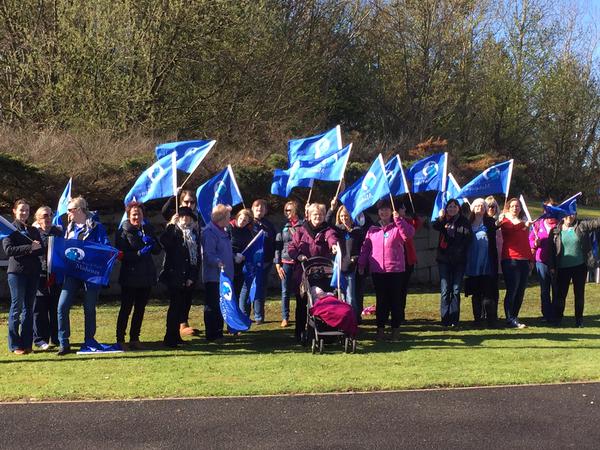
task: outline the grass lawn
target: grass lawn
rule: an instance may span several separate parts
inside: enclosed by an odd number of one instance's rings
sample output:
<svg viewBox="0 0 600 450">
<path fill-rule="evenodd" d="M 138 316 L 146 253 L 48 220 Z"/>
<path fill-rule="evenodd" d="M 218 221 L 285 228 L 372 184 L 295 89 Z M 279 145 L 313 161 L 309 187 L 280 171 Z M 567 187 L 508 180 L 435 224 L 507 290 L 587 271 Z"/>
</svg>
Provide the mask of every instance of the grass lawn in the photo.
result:
<svg viewBox="0 0 600 450">
<path fill-rule="evenodd" d="M 549 328 L 539 321 L 539 289 L 532 285 L 527 291 L 521 318 L 529 327 L 523 330 L 493 329 L 475 329 L 470 325 L 471 309 L 469 300 L 463 302 L 464 325 L 454 332 L 438 326 L 438 296 L 434 293 L 410 294 L 407 308 L 408 320 L 401 340 L 396 343 L 375 343 L 373 318 L 366 321 L 357 354 L 344 354 L 339 344 L 328 346 L 324 355 L 312 355 L 309 350 L 296 345 L 293 339 L 293 329 L 279 329 L 279 301 L 270 301 L 267 306 L 267 323 L 240 337 L 228 337 L 223 345 L 206 344 L 201 338 L 194 338 L 185 349 L 175 351 L 163 349 L 160 344 L 164 332 L 165 306 L 153 304 L 148 307 L 142 332 L 148 350 L 92 357 L 72 355 L 60 358 L 53 352 L 36 352 L 31 355 L 18 357 L 8 353 L 6 339 L 6 307 L 0 313 L 0 400 L 83 399 L 208 396 L 297 393 L 466 386 L 600 380 L 600 285 L 588 284 L 585 328 L 574 329 L 572 297 L 568 299 L 565 323 L 563 328 Z M 98 341 L 113 342 L 118 305 L 106 304 L 98 307 Z M 82 311 L 79 305 L 72 312 L 73 343 L 81 342 L 83 323 Z M 201 307 L 194 305 L 191 320 L 193 325 L 201 325 Z M 372 304 L 373 298 L 367 297 L 365 304 Z"/>
</svg>

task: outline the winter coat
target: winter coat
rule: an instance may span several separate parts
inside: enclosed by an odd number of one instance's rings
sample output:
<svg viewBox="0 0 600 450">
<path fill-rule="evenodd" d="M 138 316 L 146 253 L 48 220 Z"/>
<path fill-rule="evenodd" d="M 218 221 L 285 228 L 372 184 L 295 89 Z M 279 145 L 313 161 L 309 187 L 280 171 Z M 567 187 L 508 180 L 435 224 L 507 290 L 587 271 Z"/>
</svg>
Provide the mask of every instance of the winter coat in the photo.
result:
<svg viewBox="0 0 600 450">
<path fill-rule="evenodd" d="M 600 217 L 599 219 L 581 220 L 577 220 L 574 225 L 574 231 L 578 237 L 585 260 L 588 267 L 593 268 L 595 264 L 595 259 L 592 250 L 592 242 L 591 233 L 600 231 Z M 562 221 L 551 232 L 550 242 L 551 244 L 551 257 L 549 263 L 549 267 L 554 269 L 558 267 L 558 264 L 563 252 L 562 242 L 560 237 L 562 226 Z"/>
<path fill-rule="evenodd" d="M 2 240 L 4 252 L 9 258 L 7 273 L 31 275 L 40 275 L 42 267 L 40 258 L 46 251 L 38 229 L 34 227 L 25 225 L 18 221 L 12 222 L 17 230 Z M 32 241 L 39 241 L 43 247 L 35 251 L 31 251 Z"/>
<path fill-rule="evenodd" d="M 350 273 L 356 270 L 361 248 L 368 230 L 373 223 L 369 219 L 369 224 L 361 226 L 353 222 L 353 227 L 349 231 L 343 224 L 336 224 L 336 210 L 328 209 L 326 216 L 326 222 L 335 230 L 342 254 L 341 271 L 345 273 Z"/>
<path fill-rule="evenodd" d="M 119 283 L 123 286 L 127 286 L 136 288 L 147 287 L 155 285 L 157 280 L 157 272 L 152 255 L 156 255 L 160 253 L 162 249 L 158 240 L 155 234 L 153 226 L 149 224 L 143 224 L 141 228 L 134 226 L 128 220 L 123 223 L 122 229 L 117 230 L 116 237 L 116 248 L 123 252 L 123 257 L 121 261 L 121 266 L 119 278 Z M 150 252 L 143 254 L 139 252 L 147 245 L 144 241 L 144 237 L 151 238 L 153 247 Z"/>
<path fill-rule="evenodd" d="M 361 248 L 360 256 L 358 262 L 359 270 L 363 270 L 368 267 L 371 273 L 380 273 L 403 272 L 406 270 L 405 259 L 405 242 L 414 236 L 415 231 L 413 226 L 405 219 L 397 216 L 393 221 L 383 226 L 379 224 L 372 225 L 367 232 L 364 242 Z"/>
<path fill-rule="evenodd" d="M 298 260 L 299 255 L 303 255 L 309 258 L 319 256 L 327 258 L 332 258 L 332 253 L 331 248 L 338 243 L 337 237 L 335 231 L 324 222 L 316 231 L 307 220 L 297 231 L 294 235 L 292 240 L 288 246 L 288 255 L 294 260 Z"/>
<path fill-rule="evenodd" d="M 265 264 L 270 263 L 274 260 L 275 250 L 275 245 L 276 237 L 277 233 L 275 228 L 271 222 L 265 218 L 258 220 L 254 218 L 253 225 L 253 232 L 256 236 L 261 230 L 264 231 L 265 236 L 264 245 L 264 255 L 263 260 Z"/>
<path fill-rule="evenodd" d="M 251 223 L 242 228 L 238 227 L 233 219 L 228 226 L 227 231 L 230 236 L 233 255 L 240 253 L 247 247 L 254 237 L 253 229 Z M 234 263 L 234 268 L 235 276 L 237 277 L 242 275 L 243 271 L 244 261 L 240 263 Z"/>
<path fill-rule="evenodd" d="M 293 259 L 289 256 L 288 249 L 289 244 L 292 240 L 295 233 L 302 227 L 304 220 L 300 219 L 293 225 L 288 220 L 283 227 L 281 232 L 277 233 L 275 247 L 274 264 L 293 263 Z"/>
<path fill-rule="evenodd" d="M 73 239 L 84 240 L 92 242 L 95 242 L 106 245 L 111 245 L 110 241 L 109 241 L 105 227 L 100 222 L 96 221 L 91 218 L 88 218 L 83 226 L 83 228 L 75 238 L 74 234 L 75 226 L 74 222 L 69 222 L 64 235 L 66 239 Z"/>
<path fill-rule="evenodd" d="M 190 253 L 186 244 L 185 244 L 182 230 L 176 224 L 169 224 L 163 233 L 160 237 L 160 243 L 165 251 L 165 255 L 162 270 L 158 279 L 171 288 L 183 288 L 188 280 L 192 280 L 194 283 L 192 287 L 197 283 L 199 276 L 199 272 L 201 253 L 201 249 L 200 245 L 201 241 L 199 232 L 195 231 L 197 247 L 197 257 L 196 264 L 192 264 Z"/>
<path fill-rule="evenodd" d="M 202 235 L 202 255 L 203 261 L 202 270 L 203 282 L 219 282 L 220 278 L 220 272 L 219 263 L 224 264 L 224 270 L 227 276 L 233 281 L 234 275 L 234 266 L 232 246 L 230 236 L 225 230 L 220 228 L 211 221 L 203 230 Z"/>
<path fill-rule="evenodd" d="M 46 250 L 48 247 L 48 241 L 50 236 L 59 237 L 63 237 L 63 232 L 62 227 L 52 226 L 46 231 L 34 225 L 35 228 L 37 228 L 40 235 L 43 246 Z M 45 250 L 39 257 L 41 262 L 42 274 L 46 275 L 47 271 L 47 253 Z"/>
<path fill-rule="evenodd" d="M 472 229 L 468 219 L 461 215 L 455 219 L 454 226 L 454 233 L 453 237 L 448 229 L 451 223 L 446 217 L 442 217 L 435 220 L 432 225 L 433 229 L 439 231 L 439 237 L 436 261 L 439 263 L 452 264 L 465 264 L 467 257 L 467 251 L 472 239 Z"/>
</svg>

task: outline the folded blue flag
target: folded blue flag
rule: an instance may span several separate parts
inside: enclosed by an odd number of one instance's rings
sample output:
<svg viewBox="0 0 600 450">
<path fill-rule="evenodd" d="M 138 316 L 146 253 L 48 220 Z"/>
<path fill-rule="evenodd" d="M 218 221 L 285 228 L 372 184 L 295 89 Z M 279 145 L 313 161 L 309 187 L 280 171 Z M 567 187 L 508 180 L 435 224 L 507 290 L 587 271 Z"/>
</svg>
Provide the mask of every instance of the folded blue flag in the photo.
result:
<svg viewBox="0 0 600 450">
<path fill-rule="evenodd" d="M 392 196 L 398 196 L 409 192 L 406 176 L 402 167 L 402 164 L 399 155 L 396 155 L 387 162 L 385 167 L 389 185 Z"/>
<path fill-rule="evenodd" d="M 71 194 L 72 188 L 72 178 L 70 178 L 64 190 L 59 199 L 57 209 L 52 221 L 52 224 L 56 226 L 61 226 L 61 216 L 67 213 L 68 208 L 68 204 L 71 200 L 72 196 Z"/>
<path fill-rule="evenodd" d="M 53 273 L 59 278 L 69 276 L 89 283 L 101 285 L 108 285 L 111 273 L 119 251 L 113 247 L 95 242 L 75 239 L 66 239 L 59 237 L 50 237 L 48 247 L 48 272 Z"/>
<path fill-rule="evenodd" d="M 263 292 L 263 284 L 264 278 L 263 274 L 264 260 L 264 249 L 265 233 L 261 230 L 241 253 L 245 257 L 243 269 L 243 273 L 246 281 L 246 285 L 250 286 L 247 302 L 255 301 L 256 293 Z"/>
<path fill-rule="evenodd" d="M 341 129 L 339 125 L 334 128 L 324 133 L 314 136 L 305 138 L 288 140 L 288 158 L 290 168 L 297 161 L 309 161 L 325 157 L 342 149 L 342 144 Z"/>
<path fill-rule="evenodd" d="M 356 220 L 359 214 L 366 209 L 374 204 L 383 197 L 390 194 L 390 191 L 382 156 L 379 154 L 370 167 L 366 174 L 349 187 L 339 196 L 340 200 L 348 210 L 353 220 Z"/>
<path fill-rule="evenodd" d="M 410 183 L 413 193 L 429 191 L 446 191 L 445 185 L 447 173 L 447 153 L 438 153 L 422 159 L 414 163 L 406 172 L 407 181 Z"/>
<path fill-rule="evenodd" d="M 116 353 L 122 353 L 123 349 L 120 344 L 103 344 L 98 342 L 94 339 L 86 339 L 85 341 L 77 352 L 78 355 L 101 354 Z"/>
<path fill-rule="evenodd" d="M 580 192 L 555 206 L 551 205 L 543 205 L 544 212 L 540 218 L 554 218 L 559 220 L 564 218 L 564 217 L 577 214 L 577 199 L 583 194 Z"/>
<path fill-rule="evenodd" d="M 155 148 L 156 159 L 159 160 L 175 151 L 177 156 L 177 168 L 187 173 L 192 173 L 206 156 L 215 144 L 216 140 L 193 140 L 191 141 L 184 141 L 172 142 L 161 144 Z"/>
<path fill-rule="evenodd" d="M 309 180 L 338 181 L 343 178 L 346 166 L 350 155 L 352 144 L 348 144 L 350 145 L 323 158 L 309 161 L 296 161 L 289 170 L 289 175 L 287 191 L 291 192 L 292 188 L 298 186 L 299 181 Z"/>
<path fill-rule="evenodd" d="M 287 197 L 290 195 L 292 188 L 288 183 L 289 177 L 289 173 L 292 169 L 274 169 L 273 178 L 271 186 L 271 194 L 276 195 L 282 197 Z M 313 183 L 313 179 L 308 179 L 304 180 L 298 180 L 298 181 L 295 187 L 305 187 L 312 188 Z"/>
<path fill-rule="evenodd" d="M 457 200 L 461 206 L 464 202 L 464 198 L 458 196 L 460 191 L 460 187 L 451 173 L 449 173 L 447 177 L 446 188 L 446 192 L 440 191 L 437 193 L 431 217 L 431 221 L 436 220 L 439 216 L 440 210 L 445 209 L 446 205 L 449 200 L 453 198 Z"/>
<path fill-rule="evenodd" d="M 196 191 L 198 210 L 205 224 L 210 223 L 212 210 L 217 204 L 221 204 L 233 206 L 243 203 L 243 199 L 230 164 L 227 167 L 199 187 Z"/>
<path fill-rule="evenodd" d="M 223 319 L 227 325 L 230 332 L 237 332 L 249 330 L 252 322 L 240 309 L 237 301 L 235 295 L 233 284 L 224 271 L 221 271 L 220 276 L 220 308 Z"/>
<path fill-rule="evenodd" d="M 175 163 L 176 161 L 170 153 L 154 163 L 140 175 L 127 195 L 125 197 L 124 202 L 125 206 L 133 200 L 143 203 L 153 199 L 157 199 L 174 196 L 177 189 L 177 180 Z"/>
<path fill-rule="evenodd" d="M 337 250 L 334 260 L 333 274 L 331 279 L 330 286 L 338 289 L 338 279 L 339 281 L 339 289 L 345 292 L 347 285 L 346 280 L 341 271 L 342 259 L 342 253 L 339 244 Z M 338 297 L 342 295 L 338 292 Z M 345 299 L 346 301 L 349 299 Z"/>
<path fill-rule="evenodd" d="M 0 240 L 5 238 L 9 236 L 17 230 L 15 226 L 7 220 L 4 217 L 0 216 Z"/>
<path fill-rule="evenodd" d="M 489 195 L 500 194 L 508 195 L 512 173 L 514 160 L 513 159 L 497 164 L 486 169 L 464 186 L 459 193 L 460 197 L 467 198 L 485 197 Z"/>
</svg>

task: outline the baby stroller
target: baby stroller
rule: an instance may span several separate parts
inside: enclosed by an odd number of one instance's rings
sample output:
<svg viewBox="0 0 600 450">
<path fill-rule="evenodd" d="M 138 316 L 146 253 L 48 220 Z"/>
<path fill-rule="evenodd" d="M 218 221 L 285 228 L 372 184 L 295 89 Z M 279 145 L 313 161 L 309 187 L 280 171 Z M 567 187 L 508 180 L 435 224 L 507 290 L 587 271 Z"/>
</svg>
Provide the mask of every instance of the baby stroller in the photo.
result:
<svg viewBox="0 0 600 450">
<path fill-rule="evenodd" d="M 318 287 L 326 292 L 332 289 L 330 285 L 333 274 L 333 262 L 329 259 L 322 257 L 312 257 L 302 263 L 302 276 L 300 284 L 300 295 L 307 295 L 307 318 L 306 329 L 303 335 L 303 343 L 306 344 L 310 343 L 313 355 L 318 350 L 321 354 L 323 353 L 326 339 L 336 341 L 343 343 L 345 353 L 354 353 L 356 349 L 356 339 L 340 329 L 329 326 L 317 316 L 311 315 L 310 310 L 314 305 L 316 300 L 311 293 L 311 287 Z M 338 299 L 342 295 L 338 292 Z"/>
</svg>

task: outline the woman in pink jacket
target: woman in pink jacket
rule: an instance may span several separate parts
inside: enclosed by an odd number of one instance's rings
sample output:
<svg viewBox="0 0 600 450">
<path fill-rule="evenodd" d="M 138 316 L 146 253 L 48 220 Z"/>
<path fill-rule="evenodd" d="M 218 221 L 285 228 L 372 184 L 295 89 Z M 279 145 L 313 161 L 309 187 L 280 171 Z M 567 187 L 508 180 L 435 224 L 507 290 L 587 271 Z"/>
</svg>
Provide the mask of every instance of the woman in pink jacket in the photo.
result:
<svg viewBox="0 0 600 450">
<path fill-rule="evenodd" d="M 381 200 L 377 203 L 379 223 L 373 225 L 369 229 L 362 247 L 358 263 L 359 273 L 363 274 L 367 266 L 371 273 L 376 295 L 376 304 L 377 340 L 384 340 L 384 330 L 388 317 L 391 312 L 392 339 L 397 339 L 401 318 L 401 294 L 403 285 L 407 282 L 404 250 L 406 241 L 414 236 L 415 231 L 413 226 L 397 212 L 392 213 L 391 203 L 386 200 Z"/>
</svg>

